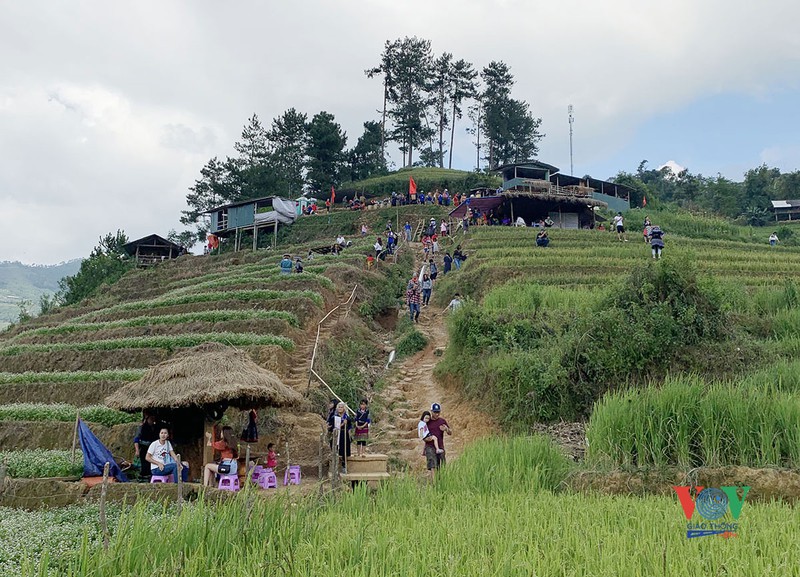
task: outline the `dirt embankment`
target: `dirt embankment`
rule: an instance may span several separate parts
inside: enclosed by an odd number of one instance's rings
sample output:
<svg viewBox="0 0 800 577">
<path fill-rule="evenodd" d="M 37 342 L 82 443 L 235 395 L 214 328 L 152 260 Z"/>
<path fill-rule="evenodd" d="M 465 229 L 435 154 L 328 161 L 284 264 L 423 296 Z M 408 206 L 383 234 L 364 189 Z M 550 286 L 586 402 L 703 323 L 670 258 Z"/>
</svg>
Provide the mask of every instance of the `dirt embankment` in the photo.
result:
<svg viewBox="0 0 800 577">
<path fill-rule="evenodd" d="M 573 475 L 568 481 L 568 486 L 575 491 L 597 492 L 613 495 L 633 495 L 637 496 L 658 495 L 674 495 L 673 486 L 686 485 L 708 487 L 733 486 L 747 486 L 751 488 L 747 496 L 748 501 L 768 501 L 774 499 L 794 502 L 800 499 L 800 471 L 785 469 L 759 469 L 737 466 L 714 468 L 701 467 L 690 471 L 673 469 L 669 471 L 649 472 L 633 472 L 617 471 L 611 472 L 581 471 Z"/>
<path fill-rule="evenodd" d="M 13 450 L 33 449 L 37 448 L 67 450 L 71 450 L 74 426 L 74 422 L 40 421 L 1 421 L 0 426 L 0 447 Z M 133 458 L 133 438 L 139 423 L 129 423 L 109 427 L 90 423 L 90 428 L 98 437 L 101 441 L 115 456 L 129 459 Z"/>
</svg>

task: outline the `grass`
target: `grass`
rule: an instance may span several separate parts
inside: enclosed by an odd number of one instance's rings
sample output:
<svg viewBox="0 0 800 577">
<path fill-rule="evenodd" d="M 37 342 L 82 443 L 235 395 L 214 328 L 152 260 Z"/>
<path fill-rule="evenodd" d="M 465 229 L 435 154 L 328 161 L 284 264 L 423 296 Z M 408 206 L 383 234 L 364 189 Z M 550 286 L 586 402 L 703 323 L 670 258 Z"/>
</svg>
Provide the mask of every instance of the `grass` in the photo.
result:
<svg viewBox="0 0 800 577">
<path fill-rule="evenodd" d="M 800 395 L 751 387 L 739 387 L 723 383 L 707 383 L 698 378 L 677 377 L 669 379 L 662 387 L 651 387 L 607 394 L 594 407 L 587 430 L 588 449 L 587 460 L 616 466 L 659 467 L 677 464 L 681 467 L 740 465 L 755 467 L 782 466 L 800 468 Z"/>
<path fill-rule="evenodd" d="M 322 296 L 316 292 L 304 290 L 290 290 L 286 291 L 270 290 L 238 290 L 234 291 L 221 291 L 173 296 L 168 295 L 152 299 L 127 302 L 103 308 L 101 313 L 106 314 L 125 311 L 133 311 L 188 304 L 219 301 L 225 300 L 252 301 L 268 300 L 303 297 L 309 299 L 320 307 L 323 303 Z M 98 311 L 91 311 L 75 318 L 71 322 L 80 322 L 95 315 Z"/>
<path fill-rule="evenodd" d="M 83 472 L 83 457 L 80 451 L 76 452 L 75 462 L 71 462 L 71 451 L 61 450 L 30 449 L 32 450 L 16 450 L 0 451 L 0 461 L 6 464 L 8 475 L 13 478 L 39 478 L 62 477 L 74 477 L 81 476 Z"/>
<path fill-rule="evenodd" d="M 114 369 L 116 370 L 92 371 L 40 372 L 8 373 L 0 373 L 0 384 L 51 383 L 70 383 L 100 381 L 115 381 L 126 382 L 138 380 L 144 374 L 145 370 L 133 369 Z"/>
<path fill-rule="evenodd" d="M 47 353 L 59 351 L 108 351 L 131 348 L 158 348 L 170 350 L 195 346 L 208 342 L 216 342 L 232 346 L 271 345 L 277 345 L 286 350 L 293 350 L 294 344 L 292 340 L 285 337 L 273 335 L 260 335 L 245 333 L 201 333 L 169 336 L 134 337 L 102 340 L 78 343 L 24 344 L 11 345 L 0 348 L 0 356 L 8 356 L 26 353 Z"/>
<path fill-rule="evenodd" d="M 168 315 L 144 316 L 105 322 L 66 323 L 51 327 L 43 327 L 17 333 L 11 340 L 18 340 L 23 337 L 38 336 L 63 335 L 85 332 L 90 332 L 118 328 L 128 328 L 161 325 L 174 325 L 198 322 L 216 322 L 239 321 L 274 319 L 284 320 L 292 326 L 299 327 L 298 317 L 289 311 L 243 310 L 214 310 Z"/>
<path fill-rule="evenodd" d="M 216 507 L 203 499 L 184 507 L 181 515 L 169 510 L 154 516 L 143 502 L 122 512 L 107 552 L 93 541 L 59 557 L 45 555 L 22 565 L 22 576 L 49 569 L 65 576 L 93 576 L 177 574 L 187 577 L 223 573 L 235 577 L 257 574 L 323 575 L 336 565 L 336 573 L 356 577 L 378 575 L 458 575 L 471 576 L 544 575 L 693 576 L 701 573 L 739 575 L 792 574 L 800 559 L 792 528 L 800 522 L 799 508 L 779 503 L 757 504 L 746 501 L 742 512 L 735 556 L 731 554 L 731 542 L 720 539 L 686 541 L 686 521 L 675 497 L 613 497 L 555 492 L 570 467 L 545 439 L 493 439 L 464 454 L 433 486 L 421 487 L 411 479 L 389 481 L 374 493 L 359 489 L 333 499 L 305 498 L 254 499 L 246 492 Z M 444 534 L 420 535 L 420 528 L 441 526 Z"/>
<path fill-rule="evenodd" d="M 17 403 L 8 405 L 0 405 L 0 421 L 52 421 L 71 422 L 75 421 L 77 408 L 69 404 Z M 137 422 L 141 420 L 139 416 L 126 413 L 103 406 L 87 406 L 79 409 L 81 417 L 87 422 L 100 424 L 109 427 L 119 424 Z"/>
</svg>

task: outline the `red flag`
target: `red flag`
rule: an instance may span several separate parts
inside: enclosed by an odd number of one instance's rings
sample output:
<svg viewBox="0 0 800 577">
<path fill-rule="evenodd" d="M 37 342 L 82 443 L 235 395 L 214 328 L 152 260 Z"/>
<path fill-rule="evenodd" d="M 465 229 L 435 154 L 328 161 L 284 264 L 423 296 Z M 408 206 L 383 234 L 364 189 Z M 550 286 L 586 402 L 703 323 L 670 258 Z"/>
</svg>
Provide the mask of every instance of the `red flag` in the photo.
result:
<svg viewBox="0 0 800 577">
<path fill-rule="evenodd" d="M 335 203 L 335 190 L 333 184 L 331 187 L 331 200 L 330 198 L 331 204 L 333 204 Z"/>
<path fill-rule="evenodd" d="M 646 207 L 647 201 L 646 196 L 643 196 L 642 207 Z"/>
<path fill-rule="evenodd" d="M 413 177 L 409 177 L 409 194 L 411 195 L 415 195 L 417 191 L 417 187 Z"/>
</svg>

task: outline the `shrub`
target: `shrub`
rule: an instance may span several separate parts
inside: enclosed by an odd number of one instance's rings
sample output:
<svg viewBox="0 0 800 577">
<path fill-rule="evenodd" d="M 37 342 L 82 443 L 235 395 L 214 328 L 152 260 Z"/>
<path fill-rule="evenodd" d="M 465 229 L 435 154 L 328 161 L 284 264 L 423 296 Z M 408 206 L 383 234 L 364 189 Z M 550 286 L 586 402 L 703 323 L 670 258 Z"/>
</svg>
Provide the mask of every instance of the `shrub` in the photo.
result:
<svg viewBox="0 0 800 577">
<path fill-rule="evenodd" d="M 399 340 L 396 347 L 396 354 L 397 358 L 413 355 L 415 353 L 424 349 L 428 343 L 428 339 L 415 328 L 413 328 L 403 335 Z"/>
</svg>

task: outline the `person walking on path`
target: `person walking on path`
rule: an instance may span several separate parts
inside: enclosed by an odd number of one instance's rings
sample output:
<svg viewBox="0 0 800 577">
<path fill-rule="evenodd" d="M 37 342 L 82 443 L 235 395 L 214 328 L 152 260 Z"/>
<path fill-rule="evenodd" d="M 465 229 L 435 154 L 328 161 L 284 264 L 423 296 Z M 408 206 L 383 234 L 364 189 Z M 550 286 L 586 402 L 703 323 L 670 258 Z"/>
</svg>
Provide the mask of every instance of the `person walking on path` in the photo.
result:
<svg viewBox="0 0 800 577">
<path fill-rule="evenodd" d="M 406 293 L 406 301 L 409 308 L 409 317 L 412 322 L 418 322 L 420 311 L 420 301 L 421 301 L 419 284 L 415 275 L 409 284 Z"/>
<path fill-rule="evenodd" d="M 422 306 L 424 307 L 428 305 L 431 297 L 433 281 L 428 274 L 424 274 L 421 286 L 422 290 Z"/>
<path fill-rule="evenodd" d="M 461 297 L 460 293 L 455 293 L 454 297 L 447 306 L 442 312 L 443 313 L 450 311 L 455 312 L 463 305 L 463 301 Z"/>
<path fill-rule="evenodd" d="M 433 258 L 429 259 L 429 264 L 430 280 L 435 281 L 438 275 L 438 269 L 436 264 L 435 263 Z"/>
<path fill-rule="evenodd" d="M 462 262 L 467 258 L 462 251 L 461 245 L 457 245 L 453 253 L 453 259 L 456 269 L 456 270 L 460 270 Z"/>
<path fill-rule="evenodd" d="M 412 228 L 409 222 L 407 221 L 406 221 L 404 226 L 405 238 L 408 243 L 412 240 Z"/>
<path fill-rule="evenodd" d="M 444 264 L 443 269 L 443 275 L 445 275 L 449 272 L 451 271 L 452 264 L 453 260 L 449 252 L 446 252 L 443 259 Z"/>
<path fill-rule="evenodd" d="M 441 407 L 439 403 L 433 403 L 431 407 L 431 419 L 427 423 L 430 433 L 436 440 L 438 445 L 438 450 L 432 439 L 426 441 L 424 452 L 426 459 L 427 468 L 432 471 L 439 468 L 446 463 L 446 451 L 444 441 L 444 434 L 452 435 L 452 430 L 447 422 L 441 415 Z"/>
<path fill-rule="evenodd" d="M 657 226 L 652 226 L 650 235 L 651 239 L 651 243 L 652 255 L 653 259 L 661 259 L 661 253 L 664 247 L 663 236 L 663 231 Z"/>
<path fill-rule="evenodd" d="M 616 228 L 618 240 L 627 242 L 628 240 L 625 234 L 624 224 L 624 220 L 621 212 L 619 212 L 613 217 L 613 222 Z"/>
</svg>

